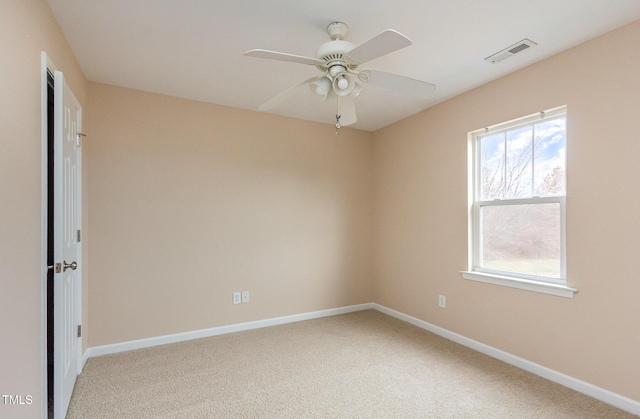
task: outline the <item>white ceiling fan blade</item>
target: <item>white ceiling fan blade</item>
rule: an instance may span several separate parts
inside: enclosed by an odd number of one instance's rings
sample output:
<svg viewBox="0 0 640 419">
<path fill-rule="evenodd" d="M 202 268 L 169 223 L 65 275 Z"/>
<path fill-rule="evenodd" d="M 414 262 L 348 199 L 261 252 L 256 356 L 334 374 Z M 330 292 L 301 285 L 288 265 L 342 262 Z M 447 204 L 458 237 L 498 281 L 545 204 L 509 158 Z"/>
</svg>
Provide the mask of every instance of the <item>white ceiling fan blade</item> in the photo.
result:
<svg viewBox="0 0 640 419">
<path fill-rule="evenodd" d="M 247 51 L 243 54 L 246 56 L 270 59 L 274 60 L 285 61 L 309 65 L 317 65 L 324 64 L 324 61 L 314 58 L 301 56 L 278 52 L 261 49 L 255 49 Z"/>
<path fill-rule="evenodd" d="M 411 41 L 405 36 L 394 30 L 389 29 L 383 32 L 351 50 L 346 54 L 345 59 L 349 65 L 359 65 L 374 59 L 411 45 Z"/>
<path fill-rule="evenodd" d="M 355 106 L 355 95 L 350 95 L 339 97 L 339 106 L 340 118 L 339 122 L 341 126 L 347 126 L 353 124 L 357 122 L 357 118 Z"/>
<path fill-rule="evenodd" d="M 266 111 L 273 108 L 281 103 L 287 99 L 296 89 L 314 82 L 322 77 L 313 77 L 298 84 L 284 91 L 278 95 L 261 105 L 258 109 L 260 111 Z"/>
<path fill-rule="evenodd" d="M 403 76 L 372 69 L 361 70 L 358 76 L 361 81 L 402 94 L 416 97 L 420 99 L 426 99 L 430 97 L 436 89 L 435 85 Z"/>
</svg>

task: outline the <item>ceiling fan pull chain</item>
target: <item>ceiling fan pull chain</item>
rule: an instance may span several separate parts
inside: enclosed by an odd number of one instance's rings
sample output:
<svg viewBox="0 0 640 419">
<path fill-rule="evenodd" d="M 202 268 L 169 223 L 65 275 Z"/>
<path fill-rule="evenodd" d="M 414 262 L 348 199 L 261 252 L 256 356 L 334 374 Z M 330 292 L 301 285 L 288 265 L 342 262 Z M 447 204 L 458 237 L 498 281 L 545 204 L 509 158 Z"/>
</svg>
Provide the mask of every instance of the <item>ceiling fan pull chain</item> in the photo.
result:
<svg viewBox="0 0 640 419">
<path fill-rule="evenodd" d="M 339 112 L 339 108 L 340 96 L 336 95 L 337 100 L 336 117 L 335 129 L 336 129 L 335 133 L 336 137 L 340 132 L 341 125 L 340 124 L 340 119 L 341 115 Z"/>
</svg>

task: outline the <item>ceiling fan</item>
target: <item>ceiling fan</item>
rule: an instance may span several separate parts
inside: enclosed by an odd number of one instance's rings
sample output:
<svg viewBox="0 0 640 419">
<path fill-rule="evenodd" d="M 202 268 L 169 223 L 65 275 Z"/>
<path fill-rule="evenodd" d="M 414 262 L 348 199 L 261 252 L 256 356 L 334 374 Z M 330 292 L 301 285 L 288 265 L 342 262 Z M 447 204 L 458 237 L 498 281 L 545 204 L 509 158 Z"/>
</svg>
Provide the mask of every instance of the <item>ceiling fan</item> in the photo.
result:
<svg viewBox="0 0 640 419">
<path fill-rule="evenodd" d="M 360 68 L 361 64 L 411 45 L 411 41 L 405 36 L 394 30 L 386 30 L 357 47 L 344 39 L 348 29 L 347 24 L 340 22 L 333 22 L 328 25 L 327 30 L 331 40 L 320 45 L 316 51 L 315 58 L 295 55 L 261 49 L 248 50 L 244 55 L 316 66 L 323 74 L 306 80 L 281 93 L 259 107 L 260 112 L 269 110 L 287 99 L 295 89 L 301 86 L 308 85 L 313 93 L 324 99 L 336 98 L 336 129 L 356 122 L 357 118 L 354 100 L 367 85 L 377 86 L 402 94 L 409 95 L 422 99 L 428 98 L 435 91 L 435 85 L 399 75 L 369 68 Z"/>
</svg>

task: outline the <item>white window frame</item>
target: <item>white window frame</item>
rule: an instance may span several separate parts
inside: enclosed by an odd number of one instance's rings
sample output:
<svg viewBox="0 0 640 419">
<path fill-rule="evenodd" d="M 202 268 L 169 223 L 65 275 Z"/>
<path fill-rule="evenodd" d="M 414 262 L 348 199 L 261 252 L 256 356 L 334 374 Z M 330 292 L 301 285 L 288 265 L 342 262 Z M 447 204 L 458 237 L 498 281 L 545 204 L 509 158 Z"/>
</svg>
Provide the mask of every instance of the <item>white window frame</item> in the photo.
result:
<svg viewBox="0 0 640 419">
<path fill-rule="evenodd" d="M 469 147 L 469 254 L 468 271 L 460 271 L 464 279 L 472 280 L 565 297 L 572 298 L 577 289 L 567 286 L 566 275 L 566 183 L 564 195 L 540 197 L 536 196 L 526 198 L 481 200 L 480 182 L 476 181 L 481 177 L 480 154 L 478 150 L 479 137 L 515 129 L 519 127 L 533 124 L 540 121 L 566 115 L 566 106 L 563 106 L 471 132 L 468 134 Z M 556 203 L 560 205 L 561 251 L 561 269 L 560 278 L 553 278 L 503 271 L 481 267 L 482 254 L 480 213 L 483 207 L 534 204 L 544 204 L 546 203 Z"/>
</svg>

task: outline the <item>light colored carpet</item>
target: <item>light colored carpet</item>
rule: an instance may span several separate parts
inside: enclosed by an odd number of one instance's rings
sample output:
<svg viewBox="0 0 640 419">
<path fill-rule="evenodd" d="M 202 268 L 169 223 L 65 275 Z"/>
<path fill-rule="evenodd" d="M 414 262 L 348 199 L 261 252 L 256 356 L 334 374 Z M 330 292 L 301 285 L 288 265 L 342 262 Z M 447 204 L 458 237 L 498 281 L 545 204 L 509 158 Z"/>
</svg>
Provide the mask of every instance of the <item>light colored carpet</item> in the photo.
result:
<svg viewBox="0 0 640 419">
<path fill-rule="evenodd" d="M 376 311 L 368 310 L 349 314 L 236 333 L 89 359 L 76 385 L 67 418 L 405 418 L 629 418 L 635 416 Z"/>
</svg>

